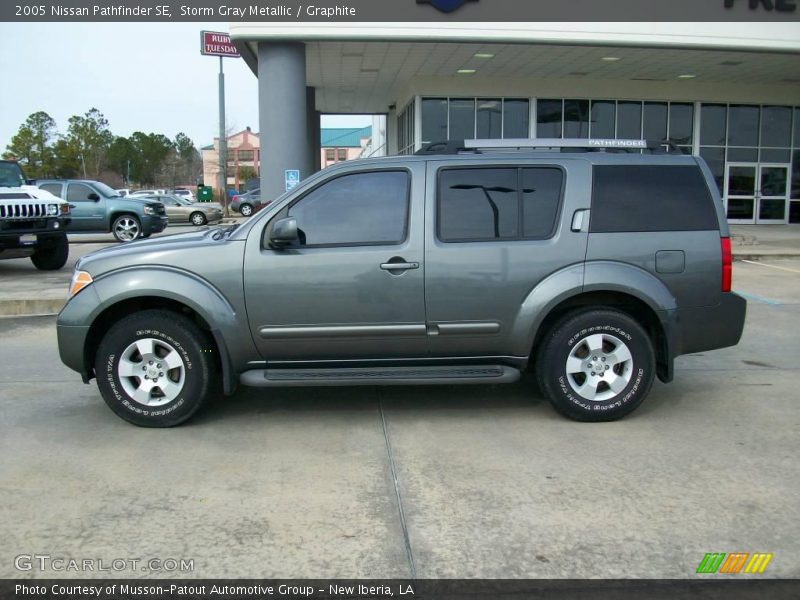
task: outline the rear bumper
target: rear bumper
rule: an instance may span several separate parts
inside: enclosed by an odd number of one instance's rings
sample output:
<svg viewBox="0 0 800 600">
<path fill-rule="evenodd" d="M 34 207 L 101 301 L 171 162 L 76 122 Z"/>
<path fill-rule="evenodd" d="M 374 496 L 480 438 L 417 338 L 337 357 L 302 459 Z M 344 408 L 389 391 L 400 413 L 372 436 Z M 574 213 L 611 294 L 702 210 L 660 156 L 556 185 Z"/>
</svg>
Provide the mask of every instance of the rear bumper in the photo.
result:
<svg viewBox="0 0 800 600">
<path fill-rule="evenodd" d="M 747 301 L 736 293 L 722 293 L 720 302 L 717 306 L 683 309 L 679 309 L 677 319 L 680 332 L 679 341 L 679 346 L 673 354 L 675 356 L 712 350 L 738 345 L 743 332 L 746 317 Z"/>
</svg>

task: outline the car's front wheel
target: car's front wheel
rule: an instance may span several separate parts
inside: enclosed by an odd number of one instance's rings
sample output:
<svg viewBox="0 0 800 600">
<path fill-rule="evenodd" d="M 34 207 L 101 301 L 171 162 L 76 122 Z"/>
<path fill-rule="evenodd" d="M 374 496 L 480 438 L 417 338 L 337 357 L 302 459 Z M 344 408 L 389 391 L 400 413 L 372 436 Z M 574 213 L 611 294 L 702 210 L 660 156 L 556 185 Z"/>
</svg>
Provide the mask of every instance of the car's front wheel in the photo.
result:
<svg viewBox="0 0 800 600">
<path fill-rule="evenodd" d="M 207 224 L 207 219 L 205 215 L 201 212 L 195 212 L 191 214 L 190 219 L 193 225 L 197 226 L 201 226 Z"/>
<path fill-rule="evenodd" d="M 119 416 L 136 425 L 150 427 L 170 427 L 186 421 L 203 405 L 216 389 L 215 349 L 208 335 L 184 315 L 162 310 L 147 310 L 130 315 L 114 324 L 102 339 L 96 356 L 95 369 L 99 390 L 108 406 Z"/>
<path fill-rule="evenodd" d="M 577 421 L 609 421 L 618 419 L 630 413 L 642 403 L 651 388 L 655 374 L 655 356 L 651 339 L 638 322 L 626 314 L 612 309 L 597 309 L 568 314 L 554 325 L 543 339 L 537 354 L 536 367 L 540 388 L 559 412 Z"/>
<path fill-rule="evenodd" d="M 239 210 L 240 214 L 245 217 L 248 217 L 252 215 L 254 211 L 253 207 L 249 204 L 244 204 L 240 205 Z"/>
<path fill-rule="evenodd" d="M 116 218 L 112 225 L 112 233 L 117 240 L 121 242 L 128 242 L 136 240 L 142 233 L 142 227 L 138 218 L 132 215 L 121 215 Z"/>
</svg>

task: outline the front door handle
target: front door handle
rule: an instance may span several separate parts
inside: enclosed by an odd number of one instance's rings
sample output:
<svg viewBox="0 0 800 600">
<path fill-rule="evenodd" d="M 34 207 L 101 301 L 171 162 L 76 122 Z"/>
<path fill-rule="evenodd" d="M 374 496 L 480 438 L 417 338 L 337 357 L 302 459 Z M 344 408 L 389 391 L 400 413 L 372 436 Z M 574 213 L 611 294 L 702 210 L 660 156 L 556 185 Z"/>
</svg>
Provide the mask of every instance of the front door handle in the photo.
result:
<svg viewBox="0 0 800 600">
<path fill-rule="evenodd" d="M 399 270 L 411 270 L 419 268 L 419 263 L 415 262 L 404 262 L 400 263 L 384 263 L 380 265 L 380 269 L 388 271 Z"/>
<path fill-rule="evenodd" d="M 391 272 L 396 271 L 400 272 L 401 271 L 419 269 L 419 262 L 408 262 L 399 257 L 394 257 L 388 262 L 380 264 L 380 269 Z"/>
</svg>

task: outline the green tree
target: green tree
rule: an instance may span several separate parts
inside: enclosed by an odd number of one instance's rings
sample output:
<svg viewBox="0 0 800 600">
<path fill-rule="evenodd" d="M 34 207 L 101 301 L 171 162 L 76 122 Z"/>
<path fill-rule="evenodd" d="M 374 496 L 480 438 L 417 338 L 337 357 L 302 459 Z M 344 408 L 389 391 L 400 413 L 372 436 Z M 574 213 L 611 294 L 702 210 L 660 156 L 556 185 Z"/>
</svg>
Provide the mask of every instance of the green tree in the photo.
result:
<svg viewBox="0 0 800 600">
<path fill-rule="evenodd" d="M 81 160 L 75 147 L 69 143 L 67 139 L 63 137 L 59 137 L 53 145 L 54 165 L 54 176 L 61 178 L 74 178 L 82 174 L 81 167 Z"/>
<path fill-rule="evenodd" d="M 98 109 L 92 108 L 82 116 L 77 115 L 70 117 L 66 140 L 68 144 L 81 162 L 81 170 L 83 175 L 89 178 L 97 178 L 103 170 L 106 154 L 114 139 L 113 135 L 109 129 L 107 120 Z"/>
<path fill-rule="evenodd" d="M 133 180 L 143 184 L 155 184 L 164 162 L 174 149 L 172 141 L 164 135 L 153 133 L 147 134 L 137 131 L 130 136 L 129 141 L 133 150 L 133 159 L 131 165 L 131 176 Z"/>
<path fill-rule="evenodd" d="M 12 138 L 3 157 L 18 160 L 24 167 L 28 176 L 34 178 L 51 176 L 55 173 L 54 157 L 52 141 L 56 133 L 56 122 L 49 114 L 43 111 L 39 111 L 30 115 Z"/>
<path fill-rule="evenodd" d="M 106 157 L 106 166 L 113 172 L 119 174 L 129 185 L 129 171 L 133 171 L 133 165 L 136 161 L 135 150 L 133 145 L 129 139 L 121 136 L 115 138 L 109 147 Z"/>
</svg>

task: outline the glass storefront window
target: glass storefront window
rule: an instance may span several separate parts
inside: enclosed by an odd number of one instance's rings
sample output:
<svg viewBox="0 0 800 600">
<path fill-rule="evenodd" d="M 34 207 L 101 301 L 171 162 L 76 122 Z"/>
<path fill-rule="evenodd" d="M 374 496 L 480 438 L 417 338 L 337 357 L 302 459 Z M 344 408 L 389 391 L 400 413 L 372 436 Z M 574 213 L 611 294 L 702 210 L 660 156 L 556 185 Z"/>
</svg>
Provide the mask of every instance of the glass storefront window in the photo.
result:
<svg viewBox="0 0 800 600">
<path fill-rule="evenodd" d="M 449 124 L 449 139 L 457 140 L 468 139 L 474 139 L 475 135 L 475 99 L 450 99 Z"/>
<path fill-rule="evenodd" d="M 715 145 L 724 146 L 726 142 L 727 128 L 727 106 L 723 105 L 703 104 L 701 111 L 701 122 L 700 141 L 701 145 Z"/>
<path fill-rule="evenodd" d="M 728 146 L 744 146 L 757 147 L 759 144 L 759 132 L 760 110 L 758 106 L 735 105 L 731 105 L 729 109 L 728 140 Z"/>
<path fill-rule="evenodd" d="M 718 187 L 720 194 L 724 194 L 724 184 L 725 164 L 726 152 L 724 148 L 708 147 L 700 147 L 700 155 L 707 163 L 713 175 Z"/>
<path fill-rule="evenodd" d="M 538 100 L 537 105 L 537 137 L 542 138 L 562 138 L 563 100 Z"/>
<path fill-rule="evenodd" d="M 730 162 L 758 162 L 758 148 L 751 148 L 729 147 L 727 160 Z"/>
<path fill-rule="evenodd" d="M 791 146 L 791 138 L 792 110 L 790 107 L 772 106 L 766 106 L 762 108 L 761 123 L 761 134 L 760 143 L 761 147 L 788 148 Z"/>
<path fill-rule="evenodd" d="M 643 138 L 647 140 L 662 141 L 667 139 L 667 125 L 668 111 L 666 103 L 659 103 L 645 102 L 643 116 Z"/>
<path fill-rule="evenodd" d="M 617 117 L 617 139 L 642 139 L 642 129 L 641 125 L 642 117 L 642 102 L 618 102 Z"/>
<path fill-rule="evenodd" d="M 580 139 L 589 137 L 589 112 L 590 102 L 587 100 L 564 100 L 564 137 L 570 139 L 576 138 Z"/>
<path fill-rule="evenodd" d="M 591 137 L 595 139 L 615 139 L 616 110 L 616 101 L 593 101 L 591 107 Z"/>
<path fill-rule="evenodd" d="M 504 99 L 503 104 L 504 115 L 503 118 L 503 138 L 530 138 L 530 104 L 528 100 L 522 99 Z"/>
<path fill-rule="evenodd" d="M 792 160 L 792 169 L 791 198 L 795 200 L 800 200 L 800 149 L 796 149 L 793 153 Z"/>
<path fill-rule="evenodd" d="M 422 122 L 422 143 L 424 144 L 448 140 L 448 135 L 447 127 L 448 121 L 448 106 L 447 99 L 443 98 L 426 98 L 422 100 L 421 112 Z"/>
<path fill-rule="evenodd" d="M 669 126 L 669 139 L 676 144 L 681 145 L 691 145 L 693 141 L 694 129 L 694 105 L 687 103 L 670 103 Z"/>
<path fill-rule="evenodd" d="M 503 119 L 502 110 L 503 104 L 501 99 L 478 99 L 477 104 L 477 119 L 476 138 L 481 139 L 497 139 L 502 138 L 502 131 Z"/>
</svg>

